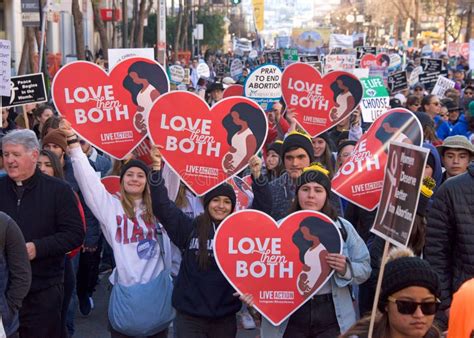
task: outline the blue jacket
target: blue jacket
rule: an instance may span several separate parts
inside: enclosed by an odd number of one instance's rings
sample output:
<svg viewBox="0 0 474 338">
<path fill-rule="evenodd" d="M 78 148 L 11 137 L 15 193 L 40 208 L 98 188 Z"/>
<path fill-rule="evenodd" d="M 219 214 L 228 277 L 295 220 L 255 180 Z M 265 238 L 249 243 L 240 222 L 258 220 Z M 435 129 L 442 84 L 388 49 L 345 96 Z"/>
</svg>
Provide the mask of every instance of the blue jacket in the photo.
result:
<svg viewBox="0 0 474 338">
<path fill-rule="evenodd" d="M 439 126 L 437 130 L 436 129 L 436 134 L 439 139 L 443 140 L 450 135 L 457 121 L 454 124 L 449 121 L 443 121 Z"/>
<path fill-rule="evenodd" d="M 472 133 L 468 128 L 468 124 L 465 115 L 461 115 L 458 121 L 453 128 L 450 134 L 450 136 L 461 135 L 465 135 L 469 140 L 472 134 Z"/>
</svg>

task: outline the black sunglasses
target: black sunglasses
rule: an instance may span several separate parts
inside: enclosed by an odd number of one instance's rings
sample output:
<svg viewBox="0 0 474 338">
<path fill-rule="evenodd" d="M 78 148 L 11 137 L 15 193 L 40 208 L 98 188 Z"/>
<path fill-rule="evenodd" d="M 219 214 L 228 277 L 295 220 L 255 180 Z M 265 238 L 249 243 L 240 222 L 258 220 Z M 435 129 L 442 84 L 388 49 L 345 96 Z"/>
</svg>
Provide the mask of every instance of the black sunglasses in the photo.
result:
<svg viewBox="0 0 474 338">
<path fill-rule="evenodd" d="M 400 314 L 409 315 L 413 315 L 416 311 L 419 305 L 421 310 L 424 315 L 433 315 L 437 312 L 440 302 L 439 300 L 432 301 L 428 302 L 417 302 L 405 300 L 398 300 L 392 297 L 388 297 L 388 301 L 395 303 L 397 305 L 397 309 Z"/>
</svg>

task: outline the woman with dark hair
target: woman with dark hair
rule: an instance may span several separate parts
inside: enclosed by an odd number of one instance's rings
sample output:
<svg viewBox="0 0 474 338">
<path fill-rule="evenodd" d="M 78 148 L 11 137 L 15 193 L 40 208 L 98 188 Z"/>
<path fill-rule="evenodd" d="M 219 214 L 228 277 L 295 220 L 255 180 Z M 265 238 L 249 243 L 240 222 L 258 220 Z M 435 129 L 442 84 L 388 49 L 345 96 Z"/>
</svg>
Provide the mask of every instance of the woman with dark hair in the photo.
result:
<svg viewBox="0 0 474 338">
<path fill-rule="evenodd" d="M 409 95 L 405 104 L 406 109 L 407 109 L 414 113 L 418 111 L 419 110 L 421 105 L 421 101 L 420 98 L 414 95 Z"/>
<path fill-rule="evenodd" d="M 357 79 L 351 77 L 347 75 L 342 75 L 337 77 L 336 81 L 332 83 L 330 87 L 334 95 L 335 107 L 332 108 L 329 115 L 331 121 L 335 121 L 340 119 L 341 117 L 346 116 L 354 109 L 357 102 L 359 102 L 362 96 L 362 87 Z"/>
<path fill-rule="evenodd" d="M 320 162 L 329 172 L 329 177 L 332 178 L 335 172 L 335 160 L 332 149 L 333 143 L 328 133 L 325 132 L 313 138 L 312 139 L 312 143 L 314 154 L 314 158 L 316 162 Z"/>
<path fill-rule="evenodd" d="M 43 104 L 39 106 L 38 106 L 33 113 L 34 116 L 37 123 L 33 128 L 33 130 L 37 136 L 39 138 L 45 123 L 50 117 L 54 116 L 54 109 L 51 105 L 47 104 Z"/>
<path fill-rule="evenodd" d="M 39 170 L 43 173 L 47 175 L 56 177 L 64 180 L 64 173 L 58 157 L 52 152 L 44 149 L 40 151 L 39 158 L 37 164 Z"/>
<path fill-rule="evenodd" d="M 389 140 L 410 144 L 421 145 L 422 139 L 422 135 L 417 118 L 408 113 L 396 112 L 390 114 L 385 117 L 375 135 L 376 138 L 383 144 L 385 144 L 384 151 L 388 151 Z"/>
<path fill-rule="evenodd" d="M 137 61 L 129 67 L 127 76 L 123 82 L 123 87 L 131 93 L 132 100 L 137 107 L 137 112 L 134 118 L 134 122 L 135 128 L 143 135 L 147 134 L 145 122 L 149 112 L 153 105 L 160 95 L 168 91 L 168 82 L 163 83 L 158 80 L 162 79 L 166 79 L 166 75 L 163 71 L 161 67 L 153 63 L 142 61 Z"/>
<path fill-rule="evenodd" d="M 283 141 L 278 140 L 268 146 L 265 159 L 265 172 L 264 174 L 267 178 L 269 182 L 279 177 L 284 171 L 284 167 L 283 162 L 281 156 L 281 152 Z"/>
<path fill-rule="evenodd" d="M 255 154 L 257 150 L 264 141 L 266 128 L 266 121 L 259 109 L 247 103 L 238 103 L 231 108 L 231 112 L 224 118 L 222 123 L 228 134 L 227 141 L 230 146 L 229 152 L 224 155 L 222 166 L 225 172 L 230 173 L 235 173 L 247 164 L 251 156 Z"/>
<path fill-rule="evenodd" d="M 151 191 L 153 213 L 161 222 L 167 231 L 172 241 L 182 251 L 182 261 L 173 293 L 173 305 L 177 312 L 176 320 L 174 328 L 178 338 L 198 337 L 221 338 L 233 338 L 237 335 L 236 314 L 241 308 L 241 301 L 234 295 L 235 291 L 221 272 L 214 258 L 213 245 L 215 233 L 222 221 L 234 211 L 236 204 L 236 196 L 233 188 L 225 182 L 204 195 L 204 212 L 200 215 L 192 218 L 187 215 L 169 199 L 162 175 L 162 157 L 158 148 L 154 147 L 151 154 L 153 161 L 153 171 L 148 178 Z M 248 300 L 248 294 L 241 298 Z M 259 189 L 256 184 L 254 189 Z"/>
<path fill-rule="evenodd" d="M 428 262 L 414 256 L 409 248 L 395 248 L 389 252 L 388 260 L 386 264 L 381 286 L 381 290 L 372 338 L 402 337 L 421 338 L 440 338 L 441 334 L 433 324 L 434 318 L 440 303 L 440 283 L 437 275 Z M 371 316 L 369 315 L 361 319 L 339 338 L 364 338 L 368 336 Z"/>
<path fill-rule="evenodd" d="M 306 247 L 317 246 L 319 241 L 325 245 L 326 253 L 321 247 L 320 254 L 326 257 L 322 260 L 321 269 L 331 268 L 335 271 L 331 277 L 310 300 L 303 305 L 277 328 L 263 318 L 261 336 L 262 338 L 297 337 L 336 337 L 356 322 L 356 313 L 353 303 L 351 288 L 351 284 L 362 284 L 371 274 L 369 253 L 365 244 L 350 222 L 338 216 L 330 201 L 331 187 L 331 182 L 326 169 L 317 164 L 304 169 L 296 184 L 295 197 L 291 211 L 308 210 L 318 211 L 324 214 L 334 221 L 339 228 L 343 242 L 341 255 L 335 244 L 340 239 L 338 234 L 334 233 L 332 241 L 323 240 L 321 224 L 314 224 L 308 221 L 301 225 L 309 229 L 294 235 L 293 241 L 300 242 L 300 237 L 307 238 Z M 311 276 L 300 275 L 300 285 L 305 286 L 305 280 L 310 280 Z M 300 250 L 300 255 L 306 262 L 306 254 Z"/>
<path fill-rule="evenodd" d="M 45 122 L 39 136 L 40 140 L 43 140 L 46 135 L 51 131 L 54 129 L 58 129 L 59 128 L 59 124 L 62 118 L 57 116 L 52 115 L 54 116 L 49 117 Z"/>
</svg>

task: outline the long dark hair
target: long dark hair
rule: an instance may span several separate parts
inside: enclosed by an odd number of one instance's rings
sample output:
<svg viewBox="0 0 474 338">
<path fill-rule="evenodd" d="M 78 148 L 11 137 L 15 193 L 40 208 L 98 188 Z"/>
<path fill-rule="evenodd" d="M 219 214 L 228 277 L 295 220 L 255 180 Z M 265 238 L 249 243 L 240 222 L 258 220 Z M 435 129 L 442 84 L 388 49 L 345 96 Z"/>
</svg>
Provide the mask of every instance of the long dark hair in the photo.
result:
<svg viewBox="0 0 474 338">
<path fill-rule="evenodd" d="M 381 141 L 381 143 L 386 145 L 384 149 L 386 153 L 388 150 L 388 145 L 387 141 L 394 135 L 386 132 L 383 127 L 383 123 L 389 123 L 391 127 L 401 128 L 403 133 L 416 145 L 420 145 L 422 141 L 422 132 L 419 128 L 418 122 L 416 117 L 411 114 L 399 112 L 395 112 L 390 114 L 385 117 L 375 135 L 375 137 Z"/>
<path fill-rule="evenodd" d="M 430 94 L 425 96 L 424 96 L 422 100 L 421 101 L 420 111 L 426 112 L 425 106 L 429 104 L 430 104 L 431 99 L 434 97 L 436 97 L 436 95 Z"/>
<path fill-rule="evenodd" d="M 57 116 L 52 116 L 46 120 L 40 133 L 40 138 L 41 140 L 45 137 L 49 130 L 50 129 L 58 129 L 59 127 L 60 121 L 61 123 L 62 118 Z"/>
<path fill-rule="evenodd" d="M 197 222 L 197 233 L 199 246 L 198 253 L 198 264 L 201 270 L 207 270 L 209 263 L 209 256 L 208 252 L 207 247 L 209 236 L 213 227 L 213 222 L 209 213 L 208 208 L 208 204 L 203 213 L 196 218 Z"/>
<path fill-rule="evenodd" d="M 337 77 L 335 81 L 330 85 L 330 87 L 333 92 L 334 96 L 333 98 L 336 103 L 337 98 L 342 92 L 337 83 L 338 80 L 342 81 L 343 84 L 348 88 L 350 93 L 352 94 L 354 98 L 356 103 L 357 103 L 361 100 L 363 92 L 362 86 L 358 80 L 350 76 L 346 75 L 342 75 L 338 77 Z M 352 110 L 356 107 L 351 107 Z"/>
<path fill-rule="evenodd" d="M 143 61 L 138 61 L 130 65 L 127 74 L 134 72 L 141 78 L 146 79 L 161 95 L 169 91 L 168 84 L 166 81 L 158 81 L 161 80 L 166 79 L 166 75 L 161 67 L 156 64 Z M 127 75 L 123 82 L 123 87 L 127 89 L 131 94 L 132 99 L 135 105 L 137 103 L 137 96 L 139 92 L 143 89 L 143 85 L 137 84 L 133 81 L 129 74 Z"/>
<path fill-rule="evenodd" d="M 317 236 L 329 253 L 339 253 L 341 244 L 339 239 L 338 232 L 334 225 L 314 216 L 310 216 L 302 220 L 297 231 L 293 234 L 292 239 L 293 243 L 298 247 L 300 260 L 304 263 L 304 254 L 313 246 L 313 242 L 305 239 L 301 231 L 301 227 L 307 227 L 312 235 Z"/>
<path fill-rule="evenodd" d="M 46 156 L 49 160 L 53 169 L 53 173 L 54 177 L 64 180 L 64 175 L 63 168 L 62 168 L 58 157 L 52 152 L 48 150 L 42 149 L 44 150 L 41 150 L 39 155 L 42 156 Z"/>
<path fill-rule="evenodd" d="M 228 134 L 227 139 L 228 144 L 231 145 L 232 137 L 239 131 L 241 127 L 235 124 L 232 118 L 231 113 L 235 111 L 239 114 L 239 118 L 244 121 L 247 122 L 248 126 L 256 138 L 257 142 L 257 150 L 263 142 L 265 137 L 266 123 L 264 116 L 259 109 L 247 103 L 238 103 L 233 106 L 223 120 L 222 123 Z"/>
</svg>

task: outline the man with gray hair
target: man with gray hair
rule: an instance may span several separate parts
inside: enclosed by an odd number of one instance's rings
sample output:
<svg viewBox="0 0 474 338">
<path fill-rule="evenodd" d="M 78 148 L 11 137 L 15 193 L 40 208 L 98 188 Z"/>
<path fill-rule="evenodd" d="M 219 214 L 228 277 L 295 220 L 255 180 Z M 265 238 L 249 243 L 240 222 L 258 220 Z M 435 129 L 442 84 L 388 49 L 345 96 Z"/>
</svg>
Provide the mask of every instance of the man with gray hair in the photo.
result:
<svg viewBox="0 0 474 338">
<path fill-rule="evenodd" d="M 61 308 L 63 296 L 64 262 L 66 253 L 80 246 L 83 242 L 84 232 L 77 199 L 72 190 L 66 182 L 43 174 L 37 169 L 37 162 L 39 155 L 39 144 L 33 130 L 15 130 L 4 136 L 2 140 L 3 163 L 7 176 L 0 178 L 0 210 L 9 215 L 19 226 L 25 239 L 28 256 L 30 260 L 32 272 L 32 281 L 30 290 L 23 303 L 20 313 L 20 326 L 19 331 L 20 337 L 60 337 L 61 329 Z"/>
</svg>

